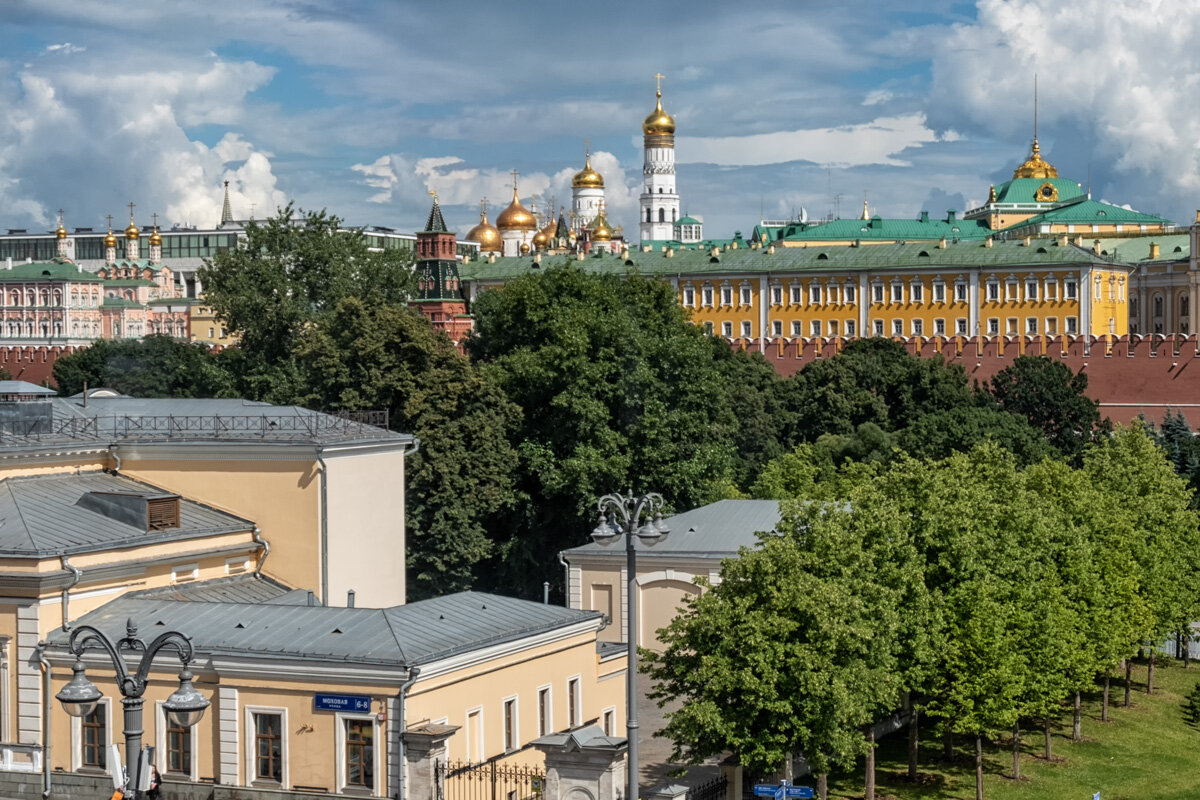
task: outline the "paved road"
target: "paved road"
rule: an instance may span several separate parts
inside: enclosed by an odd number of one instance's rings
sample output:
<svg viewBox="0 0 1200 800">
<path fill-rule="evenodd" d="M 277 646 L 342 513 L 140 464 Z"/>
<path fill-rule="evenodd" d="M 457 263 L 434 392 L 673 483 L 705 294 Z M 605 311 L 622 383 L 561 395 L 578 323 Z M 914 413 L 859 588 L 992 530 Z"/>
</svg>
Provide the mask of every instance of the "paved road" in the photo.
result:
<svg viewBox="0 0 1200 800">
<path fill-rule="evenodd" d="M 687 771 L 683 778 L 669 776 L 668 772 L 681 767 L 669 761 L 672 748 L 670 741 L 653 735 L 665 725 L 664 712 L 670 709 L 659 709 L 655 702 L 646 697 L 650 687 L 649 678 L 639 675 L 638 687 L 641 697 L 638 706 L 639 738 L 640 784 L 644 796 L 646 790 L 665 783 L 679 783 L 692 786 L 711 780 L 720 774 L 719 758 L 713 758 L 700 765 L 686 767 Z"/>
</svg>

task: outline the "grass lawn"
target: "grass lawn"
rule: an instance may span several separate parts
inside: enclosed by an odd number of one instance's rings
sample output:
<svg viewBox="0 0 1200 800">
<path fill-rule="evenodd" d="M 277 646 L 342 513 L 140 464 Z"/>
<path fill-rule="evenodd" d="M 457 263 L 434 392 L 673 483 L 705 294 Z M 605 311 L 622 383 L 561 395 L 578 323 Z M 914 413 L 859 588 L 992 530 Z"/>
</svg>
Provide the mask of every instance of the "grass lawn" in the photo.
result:
<svg viewBox="0 0 1200 800">
<path fill-rule="evenodd" d="M 1083 697 L 1083 742 L 1072 742 L 1070 713 L 1064 713 L 1053 738 L 1054 762 L 1048 763 L 1042 758 L 1043 734 L 1039 727 L 1022 727 L 1022 780 L 1011 780 L 1011 736 L 984 745 L 985 800 L 1089 800 L 1099 791 L 1103 800 L 1193 800 L 1200 797 L 1200 731 L 1185 720 L 1185 696 L 1200 680 L 1200 664 L 1185 671 L 1179 661 L 1163 667 L 1161 657 L 1155 669 L 1155 695 L 1145 695 L 1145 665 L 1135 665 L 1132 707 L 1122 707 L 1123 685 L 1113 681 L 1109 723 L 1100 722 L 1100 693 Z M 907 735 L 903 730 L 880 741 L 877 757 L 877 799 L 892 797 L 902 800 L 974 800 L 974 742 L 956 739 L 956 757 L 950 765 L 942 761 L 941 739 L 922 727 L 920 770 L 927 778 L 917 786 L 906 781 Z M 830 776 L 830 798 L 863 798 L 862 771 Z M 796 782 L 815 786 L 815 779 L 807 778 Z"/>
</svg>

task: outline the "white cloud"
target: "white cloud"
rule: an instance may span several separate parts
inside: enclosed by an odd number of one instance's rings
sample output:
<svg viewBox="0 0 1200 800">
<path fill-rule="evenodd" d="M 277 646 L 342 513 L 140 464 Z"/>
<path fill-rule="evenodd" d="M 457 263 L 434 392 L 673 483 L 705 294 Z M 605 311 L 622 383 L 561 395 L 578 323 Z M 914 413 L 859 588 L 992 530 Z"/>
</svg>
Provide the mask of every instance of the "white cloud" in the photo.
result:
<svg viewBox="0 0 1200 800">
<path fill-rule="evenodd" d="M 69 42 L 49 45 L 45 48 L 45 53 L 72 54 L 86 51 L 87 47 L 73 45 Z"/>
<path fill-rule="evenodd" d="M 906 161 L 893 157 L 900 151 L 937 140 L 933 131 L 926 126 L 924 114 L 916 113 L 894 117 L 882 117 L 867 123 L 842 127 L 787 131 L 738 137 L 718 137 L 708 138 L 680 137 L 677 141 L 677 158 L 682 163 L 710 163 L 729 166 L 750 166 L 804 160 L 823 165 L 851 166 L 871 164 L 906 165 Z"/>
<path fill-rule="evenodd" d="M 895 97 L 892 91 L 881 89 L 877 89 L 868 93 L 862 102 L 862 106 L 872 106 L 886 103 L 890 101 Z"/>
</svg>

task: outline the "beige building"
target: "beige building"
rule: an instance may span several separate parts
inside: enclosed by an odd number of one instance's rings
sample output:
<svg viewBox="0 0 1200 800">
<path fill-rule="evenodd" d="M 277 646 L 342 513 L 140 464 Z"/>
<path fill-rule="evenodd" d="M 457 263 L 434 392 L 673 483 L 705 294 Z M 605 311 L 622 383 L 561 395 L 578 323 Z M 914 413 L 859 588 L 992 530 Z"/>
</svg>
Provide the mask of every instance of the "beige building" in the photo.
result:
<svg viewBox="0 0 1200 800">
<path fill-rule="evenodd" d="M 741 548 L 757 546 L 757 532 L 774 530 L 780 519 L 779 503 L 772 500 L 724 500 L 667 518 L 671 534 L 657 544 L 644 546 L 636 537 L 639 646 L 654 649 L 659 647 L 657 631 L 668 624 L 689 597 L 698 595 L 703 589 L 694 582 L 700 577 L 717 583 L 723 559 L 736 557 Z M 623 539 L 618 545 L 603 546 L 591 543 L 564 551 L 560 555 L 567 565 L 567 595 L 570 608 L 599 611 L 612 622 L 600 635 L 608 641 L 622 641 L 625 635 L 629 602 L 628 574 Z"/>
</svg>

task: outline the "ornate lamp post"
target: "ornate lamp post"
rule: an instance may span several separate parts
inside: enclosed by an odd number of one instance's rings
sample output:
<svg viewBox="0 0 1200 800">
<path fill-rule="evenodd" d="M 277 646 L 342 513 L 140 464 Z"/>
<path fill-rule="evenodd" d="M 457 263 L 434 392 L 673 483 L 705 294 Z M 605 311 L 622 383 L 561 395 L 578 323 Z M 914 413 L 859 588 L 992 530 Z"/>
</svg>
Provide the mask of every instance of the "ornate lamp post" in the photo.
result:
<svg viewBox="0 0 1200 800">
<path fill-rule="evenodd" d="M 638 724 L 637 719 L 637 656 L 638 624 L 637 579 L 635 539 L 651 547 L 665 538 L 669 531 L 661 512 L 664 502 L 662 496 L 654 492 L 637 497 L 631 491 L 628 495 L 612 494 L 601 497 L 598 502 L 599 521 L 591 536 L 598 545 L 611 545 L 624 535 L 626 543 L 627 565 L 627 601 L 626 632 L 628 648 L 627 703 L 627 736 L 628 758 L 626 800 L 639 800 Z"/>
<path fill-rule="evenodd" d="M 199 722 L 210 703 L 192 684 L 193 675 L 187 668 L 193 657 L 193 649 L 189 638 L 176 631 L 163 632 L 148 645 L 136 635 L 138 630 L 130 618 L 127 622 L 126 636 L 114 643 L 99 629 L 85 624 L 74 629 L 69 640 L 69 649 L 76 657 L 72 678 L 56 696 L 68 714 L 75 717 L 85 717 L 91 713 L 102 697 L 100 690 L 86 676 L 81 654 L 90 646 L 104 650 L 109 656 L 115 670 L 124 709 L 124 733 L 126 752 L 126 786 L 136 797 L 139 780 L 138 769 L 142 743 L 142 714 L 147 678 L 154 657 L 164 646 L 175 649 L 181 661 L 180 685 L 162 705 L 169 719 L 176 727 L 189 728 Z M 142 653 L 136 672 L 130 673 L 121 652 Z"/>
</svg>

